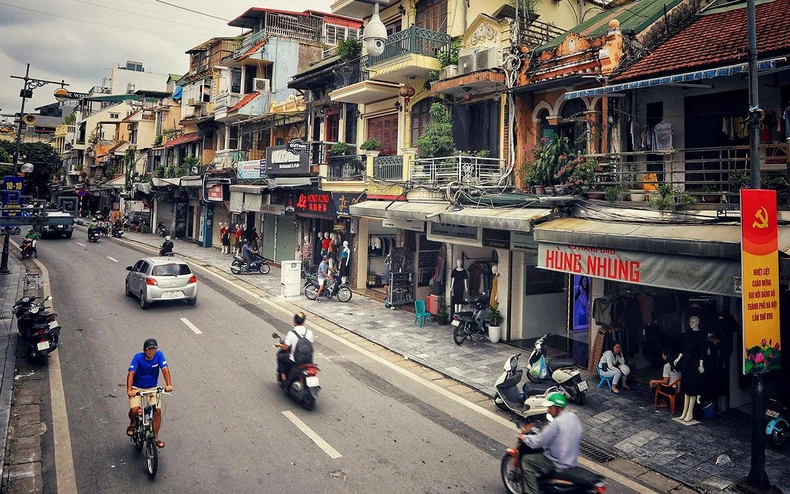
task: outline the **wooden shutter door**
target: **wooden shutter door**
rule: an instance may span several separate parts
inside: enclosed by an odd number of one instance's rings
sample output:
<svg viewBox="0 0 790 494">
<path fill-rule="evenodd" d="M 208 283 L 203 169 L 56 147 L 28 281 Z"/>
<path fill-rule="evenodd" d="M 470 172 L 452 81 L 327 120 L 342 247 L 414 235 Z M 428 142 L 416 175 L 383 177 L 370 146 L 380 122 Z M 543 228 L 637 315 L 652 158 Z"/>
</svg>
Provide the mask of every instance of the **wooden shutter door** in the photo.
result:
<svg viewBox="0 0 790 494">
<path fill-rule="evenodd" d="M 380 155 L 398 155 L 398 149 L 397 145 L 398 137 L 398 115 L 394 114 L 370 119 L 368 122 L 368 138 L 372 138 L 378 140 L 382 145 Z"/>
</svg>

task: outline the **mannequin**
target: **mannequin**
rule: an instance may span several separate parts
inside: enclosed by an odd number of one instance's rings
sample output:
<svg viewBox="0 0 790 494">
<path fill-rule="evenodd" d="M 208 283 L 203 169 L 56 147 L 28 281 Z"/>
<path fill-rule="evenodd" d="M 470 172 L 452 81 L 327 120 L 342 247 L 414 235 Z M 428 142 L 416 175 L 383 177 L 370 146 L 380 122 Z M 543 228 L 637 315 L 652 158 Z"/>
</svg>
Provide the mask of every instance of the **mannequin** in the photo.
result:
<svg viewBox="0 0 790 494">
<path fill-rule="evenodd" d="M 498 264 L 494 264 L 491 268 L 492 276 L 491 289 L 490 300 L 489 305 L 494 308 L 498 308 L 498 279 L 500 275 L 498 269 Z"/>
<path fill-rule="evenodd" d="M 340 256 L 340 270 L 341 280 L 344 285 L 347 281 L 349 270 L 349 266 L 351 259 L 351 250 L 348 241 L 343 241 L 343 245 L 342 250 Z"/>
<path fill-rule="evenodd" d="M 706 342 L 706 333 L 700 330 L 700 319 L 696 315 L 690 317 L 688 321 L 689 330 L 683 335 L 683 344 L 682 351 L 675 361 L 675 365 L 681 364 L 681 386 L 680 390 L 684 395 L 684 405 L 681 420 L 688 422 L 693 420 L 694 407 L 699 400 L 699 395 L 709 383 L 705 383 L 703 361 Z"/>
<path fill-rule="evenodd" d="M 309 236 L 305 235 L 303 238 L 304 242 L 302 248 L 302 259 L 308 261 L 308 268 L 312 263 L 313 249 L 312 245 L 309 240 Z"/>
<path fill-rule="evenodd" d="M 460 312 L 465 301 L 464 297 L 465 293 L 468 293 L 468 272 L 463 268 L 461 259 L 457 259 L 455 268 L 451 273 L 450 291 L 451 291 L 451 300 L 454 312 Z"/>
<path fill-rule="evenodd" d="M 330 238 L 329 236 L 329 232 L 324 232 L 323 237 L 321 241 L 321 254 L 324 255 L 328 255 L 330 250 L 331 243 L 332 243 Z"/>
</svg>

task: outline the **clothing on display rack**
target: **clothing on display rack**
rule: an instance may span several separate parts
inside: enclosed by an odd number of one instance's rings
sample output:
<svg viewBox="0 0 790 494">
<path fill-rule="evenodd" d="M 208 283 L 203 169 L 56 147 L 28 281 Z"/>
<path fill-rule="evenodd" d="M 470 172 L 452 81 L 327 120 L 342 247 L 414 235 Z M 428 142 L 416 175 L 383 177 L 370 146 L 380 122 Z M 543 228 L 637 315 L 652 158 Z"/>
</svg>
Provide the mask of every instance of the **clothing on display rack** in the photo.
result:
<svg viewBox="0 0 790 494">
<path fill-rule="evenodd" d="M 614 316 L 614 308 L 616 300 L 614 296 L 606 296 L 594 299 L 593 306 L 593 317 L 598 325 L 606 327 L 611 327 L 615 321 Z"/>
<path fill-rule="evenodd" d="M 653 127 L 653 141 L 652 150 L 669 150 L 673 149 L 673 141 L 672 143 L 673 135 L 672 124 L 662 120 L 661 122 Z"/>
</svg>

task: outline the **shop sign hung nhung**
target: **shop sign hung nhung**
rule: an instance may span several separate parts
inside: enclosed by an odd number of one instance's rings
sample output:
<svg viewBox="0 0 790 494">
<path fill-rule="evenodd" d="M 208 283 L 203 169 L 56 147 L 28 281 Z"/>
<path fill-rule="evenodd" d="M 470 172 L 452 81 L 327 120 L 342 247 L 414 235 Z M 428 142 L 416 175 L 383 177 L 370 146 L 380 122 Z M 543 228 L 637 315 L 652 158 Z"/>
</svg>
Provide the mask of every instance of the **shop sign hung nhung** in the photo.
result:
<svg viewBox="0 0 790 494">
<path fill-rule="evenodd" d="M 741 189 L 741 229 L 742 237 L 741 246 L 742 252 L 741 256 L 743 287 L 742 303 L 743 321 L 744 374 L 763 372 L 780 369 L 781 357 L 780 331 L 778 246 L 777 203 L 776 190 Z"/>
<path fill-rule="evenodd" d="M 538 247 L 538 267 L 540 268 L 621 282 L 640 284 L 657 287 L 731 296 L 737 296 L 735 280 L 739 278 L 738 261 L 687 256 L 676 256 L 584 246 L 565 245 L 539 242 Z"/>
</svg>

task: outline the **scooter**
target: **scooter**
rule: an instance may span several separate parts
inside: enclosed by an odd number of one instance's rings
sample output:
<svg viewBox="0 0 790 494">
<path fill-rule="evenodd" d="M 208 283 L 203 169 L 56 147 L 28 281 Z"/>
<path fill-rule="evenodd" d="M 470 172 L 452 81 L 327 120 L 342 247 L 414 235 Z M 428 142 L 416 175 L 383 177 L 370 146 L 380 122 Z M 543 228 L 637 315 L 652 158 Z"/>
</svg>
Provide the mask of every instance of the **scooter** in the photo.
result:
<svg viewBox="0 0 790 494">
<path fill-rule="evenodd" d="M 607 488 L 604 477 L 579 466 L 556 471 L 548 475 L 537 477 L 539 492 L 543 494 L 605 494 Z M 519 438 L 518 443 L 514 448 L 509 448 L 501 460 L 500 472 L 504 486 L 509 494 L 521 494 L 523 490 L 523 472 L 521 464 L 522 455 L 541 452 L 541 451 L 530 448 Z M 534 424 L 527 433 L 532 434 L 539 434 L 540 424 Z M 547 414 L 546 418 L 550 421 L 551 417 Z"/>
<path fill-rule="evenodd" d="M 249 272 L 259 272 L 262 274 L 268 274 L 270 270 L 269 260 L 258 254 L 252 254 L 252 261 L 249 268 Z M 233 274 L 237 274 L 247 271 L 247 263 L 244 258 L 235 255 L 231 264 L 230 269 Z"/>
<path fill-rule="evenodd" d="M 37 241 L 34 239 L 27 238 L 23 240 L 21 247 L 20 245 L 22 259 L 29 258 L 35 256 L 37 259 L 37 251 L 36 247 Z"/>
<path fill-rule="evenodd" d="M 59 340 L 59 336 L 61 328 L 56 319 L 56 313 L 46 311 L 47 307 L 42 304 L 33 303 L 27 312 L 18 318 L 18 329 L 22 342 L 25 346 L 27 355 L 33 360 L 36 360 L 42 363 L 46 362 L 46 357 L 57 348 Z M 52 299 L 48 296 L 44 301 Z"/>
<path fill-rule="evenodd" d="M 581 375 L 576 361 L 571 358 L 554 357 L 549 359 L 546 358 L 546 340 L 551 335 L 547 333 L 537 340 L 528 360 L 527 369 L 528 367 L 527 378 L 534 383 L 540 383 L 548 379 L 554 382 L 565 396 L 579 405 L 583 405 L 585 401 L 588 385 Z"/>
<path fill-rule="evenodd" d="M 91 242 L 98 242 L 101 233 L 98 227 L 93 229 L 89 229 L 88 234 L 88 240 Z"/>
<path fill-rule="evenodd" d="M 24 296 L 17 300 L 12 308 L 13 313 L 17 318 L 21 317 L 29 311 L 33 304 L 37 304 L 36 299 L 37 301 L 38 297 L 32 296 Z M 44 301 L 51 300 L 51 296 L 44 299 Z"/>
<path fill-rule="evenodd" d="M 549 408 L 542 405 L 550 393 L 560 391 L 555 385 L 539 384 L 525 382 L 520 391 L 518 387 L 523 377 L 523 372 L 518 366 L 520 354 L 514 354 L 505 361 L 503 372 L 495 383 L 494 404 L 501 410 L 511 412 L 529 421 L 546 416 Z"/>
<path fill-rule="evenodd" d="M 487 315 L 489 300 L 489 296 L 484 294 L 471 302 L 474 307 L 473 311 L 460 311 L 455 313 L 451 324 L 454 328 L 453 336 L 453 340 L 457 345 L 461 345 L 465 341 L 468 336 L 471 340 L 473 335 L 479 335 L 484 339 L 488 339 Z"/>
<path fill-rule="evenodd" d="M 766 435 L 770 437 L 772 446 L 777 449 L 782 449 L 790 433 L 790 426 L 785 418 L 790 410 L 777 400 L 772 398 L 767 400 L 765 414 L 765 419 L 769 421 L 766 426 Z"/>
<path fill-rule="evenodd" d="M 347 283 L 343 283 L 336 275 L 332 280 L 327 279 L 323 290 L 320 296 L 328 301 L 335 297 L 340 301 L 345 303 L 351 300 L 353 293 Z M 317 296 L 320 287 L 317 278 L 308 277 L 303 285 L 305 297 L 310 300 L 315 300 Z"/>
<path fill-rule="evenodd" d="M 283 391 L 297 401 L 307 410 L 313 410 L 320 390 L 320 386 L 318 377 L 319 367 L 313 363 L 306 364 L 294 365 L 286 381 L 281 381 L 279 372 L 277 372 L 277 381 Z M 280 343 L 284 343 L 282 339 L 277 333 L 272 333 L 272 338 L 278 339 Z M 277 355 L 279 355 L 282 350 L 275 346 L 278 350 Z"/>
<path fill-rule="evenodd" d="M 123 229 L 120 227 L 113 226 L 112 231 L 112 237 L 117 238 L 121 238 L 123 235 Z"/>
</svg>

